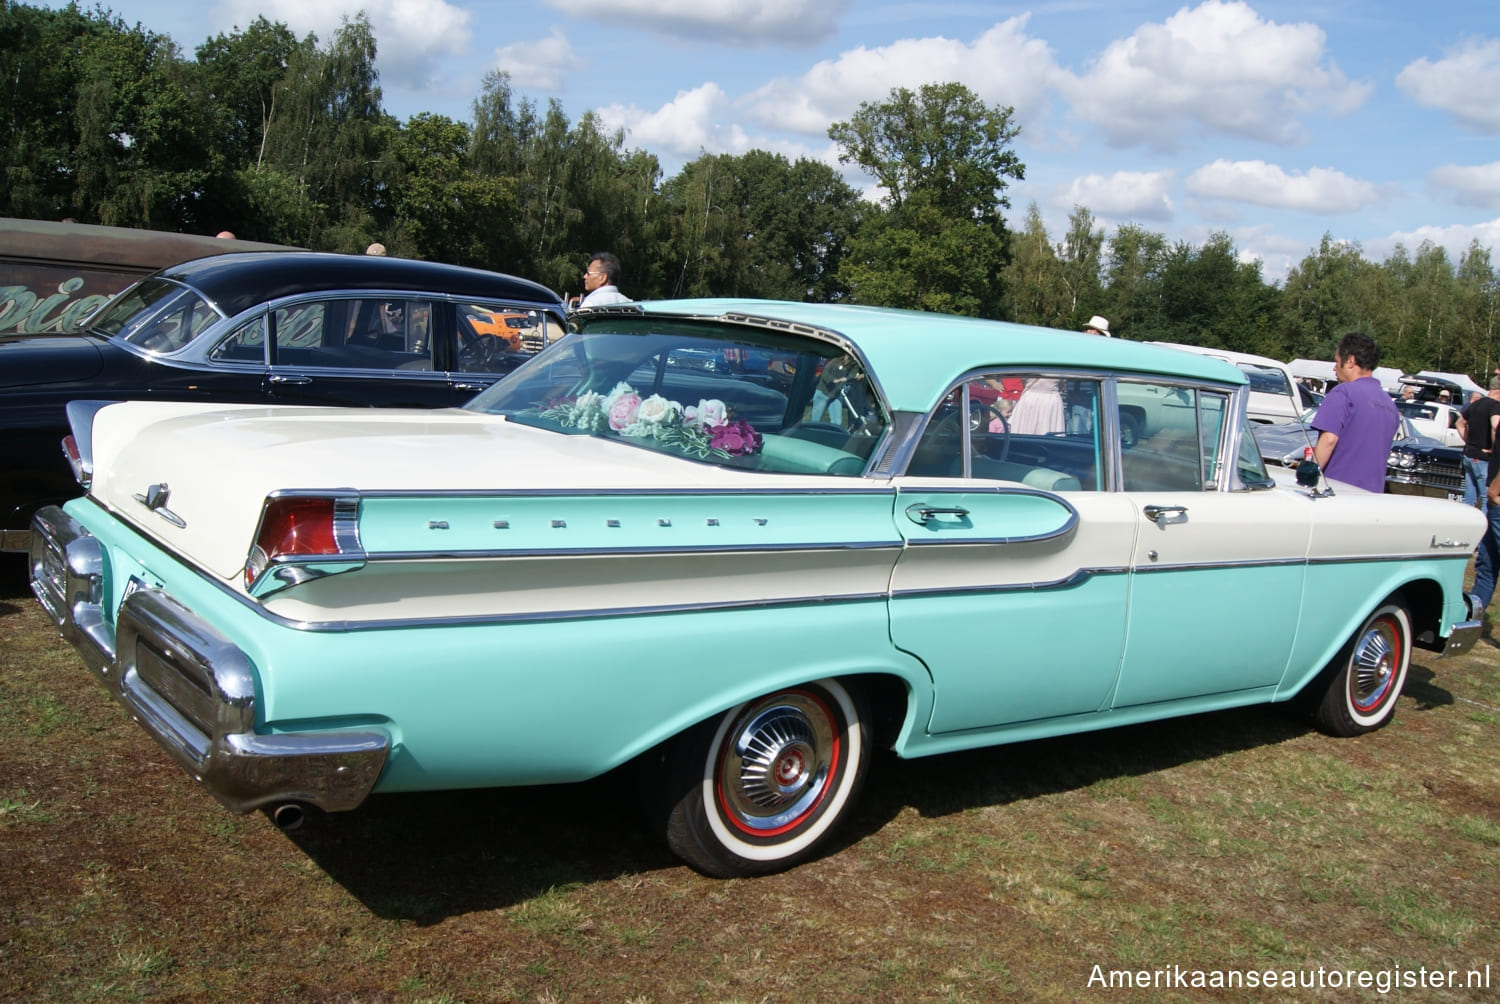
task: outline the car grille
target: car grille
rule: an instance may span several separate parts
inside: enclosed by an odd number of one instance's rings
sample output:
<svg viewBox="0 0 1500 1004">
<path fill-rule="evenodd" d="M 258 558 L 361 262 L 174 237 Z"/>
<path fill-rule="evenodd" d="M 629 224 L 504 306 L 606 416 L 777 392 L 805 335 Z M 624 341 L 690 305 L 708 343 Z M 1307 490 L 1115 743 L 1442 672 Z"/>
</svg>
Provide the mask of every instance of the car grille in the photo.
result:
<svg viewBox="0 0 1500 1004">
<path fill-rule="evenodd" d="M 1453 451 L 1435 453 L 1410 450 L 1402 451 L 1403 463 L 1393 463 L 1387 468 L 1388 484 L 1396 485 L 1419 486 L 1424 494 L 1444 497 L 1461 494 L 1464 489 L 1464 472 L 1461 456 Z"/>
<path fill-rule="evenodd" d="M 1462 492 L 1464 479 L 1462 466 L 1419 455 L 1415 467 L 1411 472 L 1422 484 Z"/>
</svg>

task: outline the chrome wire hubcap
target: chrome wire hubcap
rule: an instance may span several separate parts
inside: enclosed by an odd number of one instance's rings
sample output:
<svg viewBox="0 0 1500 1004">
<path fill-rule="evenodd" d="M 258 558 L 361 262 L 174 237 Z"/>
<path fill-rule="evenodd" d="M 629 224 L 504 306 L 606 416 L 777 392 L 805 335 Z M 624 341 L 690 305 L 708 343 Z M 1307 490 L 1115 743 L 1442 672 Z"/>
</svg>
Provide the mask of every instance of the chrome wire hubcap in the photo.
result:
<svg viewBox="0 0 1500 1004">
<path fill-rule="evenodd" d="M 1357 710 L 1366 711 L 1378 705 L 1384 698 L 1395 676 L 1398 653 L 1394 630 L 1389 624 L 1383 622 L 1373 626 L 1360 640 L 1354 654 L 1351 677 L 1351 698 Z"/>
<path fill-rule="evenodd" d="M 746 710 L 728 734 L 717 777 L 723 808 L 734 825 L 758 835 L 771 835 L 795 825 L 818 806 L 826 792 L 838 745 L 830 713 L 816 697 L 798 692 L 779 695 Z"/>
</svg>

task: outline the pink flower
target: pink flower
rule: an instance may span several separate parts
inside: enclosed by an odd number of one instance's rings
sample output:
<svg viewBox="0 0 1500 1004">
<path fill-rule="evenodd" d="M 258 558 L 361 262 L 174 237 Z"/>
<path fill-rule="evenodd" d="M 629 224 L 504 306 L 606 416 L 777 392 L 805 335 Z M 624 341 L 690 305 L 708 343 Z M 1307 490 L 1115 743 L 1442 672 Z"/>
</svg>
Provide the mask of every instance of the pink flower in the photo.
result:
<svg viewBox="0 0 1500 1004">
<path fill-rule="evenodd" d="M 628 392 L 620 395 L 614 402 L 609 411 L 609 424 L 612 429 L 618 431 L 632 424 L 635 420 L 637 412 L 642 400 L 633 392 Z"/>
<path fill-rule="evenodd" d="M 736 421 L 707 429 L 712 437 L 711 448 L 724 451 L 732 457 L 748 455 L 757 452 L 761 447 L 761 437 L 748 422 Z"/>
</svg>

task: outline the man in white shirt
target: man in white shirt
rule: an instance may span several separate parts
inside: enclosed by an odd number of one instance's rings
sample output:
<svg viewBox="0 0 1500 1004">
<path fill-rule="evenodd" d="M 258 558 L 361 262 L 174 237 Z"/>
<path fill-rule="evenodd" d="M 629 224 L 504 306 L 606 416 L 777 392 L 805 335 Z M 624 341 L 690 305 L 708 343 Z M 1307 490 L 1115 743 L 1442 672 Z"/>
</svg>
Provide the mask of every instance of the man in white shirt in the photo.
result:
<svg viewBox="0 0 1500 1004">
<path fill-rule="evenodd" d="M 584 308 L 631 302 L 630 298 L 621 293 L 617 285 L 620 274 L 620 262 L 616 256 L 608 252 L 598 252 L 591 259 L 583 277 L 585 295 L 577 302 L 577 307 Z"/>
</svg>

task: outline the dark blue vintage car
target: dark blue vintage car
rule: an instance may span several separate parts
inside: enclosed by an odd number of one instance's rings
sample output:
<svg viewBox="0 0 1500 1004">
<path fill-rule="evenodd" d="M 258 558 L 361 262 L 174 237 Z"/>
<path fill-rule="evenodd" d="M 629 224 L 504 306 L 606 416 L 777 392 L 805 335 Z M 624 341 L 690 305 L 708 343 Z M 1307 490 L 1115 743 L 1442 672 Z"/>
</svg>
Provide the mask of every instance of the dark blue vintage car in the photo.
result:
<svg viewBox="0 0 1500 1004">
<path fill-rule="evenodd" d="M 67 432 L 65 405 L 72 400 L 163 400 L 440 408 L 462 404 L 526 357 L 516 344 L 538 347 L 562 333 L 565 314 L 559 296 L 539 284 L 506 275 L 442 264 L 382 257 L 282 251 L 213 256 L 166 268 L 126 288 L 72 331 L 0 334 L 0 459 L 7 473 L 0 483 L 0 550 L 26 551 L 32 513 L 78 493 L 59 443 Z M 493 335 L 501 316 L 508 331 L 518 319 L 537 335 L 512 341 Z"/>
</svg>

